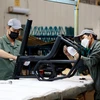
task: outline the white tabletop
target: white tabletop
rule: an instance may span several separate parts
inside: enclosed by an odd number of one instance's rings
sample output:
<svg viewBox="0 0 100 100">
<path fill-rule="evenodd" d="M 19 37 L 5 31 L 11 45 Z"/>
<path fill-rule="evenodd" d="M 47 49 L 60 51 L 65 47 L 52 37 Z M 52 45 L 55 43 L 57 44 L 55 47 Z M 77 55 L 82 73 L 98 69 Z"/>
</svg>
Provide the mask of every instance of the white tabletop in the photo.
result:
<svg viewBox="0 0 100 100">
<path fill-rule="evenodd" d="M 52 100 L 60 98 L 67 98 L 74 97 L 83 92 L 88 91 L 93 89 L 92 85 L 93 83 L 93 81 L 90 76 L 72 76 L 74 77 L 58 80 L 50 82 L 46 81 L 39 81 L 35 78 L 31 78 L 30 80 L 30 78 L 15 80 L 0 81 L 0 100 L 30 100 L 28 99 L 37 100 Z M 80 80 L 80 78 L 85 78 L 85 80 Z"/>
</svg>

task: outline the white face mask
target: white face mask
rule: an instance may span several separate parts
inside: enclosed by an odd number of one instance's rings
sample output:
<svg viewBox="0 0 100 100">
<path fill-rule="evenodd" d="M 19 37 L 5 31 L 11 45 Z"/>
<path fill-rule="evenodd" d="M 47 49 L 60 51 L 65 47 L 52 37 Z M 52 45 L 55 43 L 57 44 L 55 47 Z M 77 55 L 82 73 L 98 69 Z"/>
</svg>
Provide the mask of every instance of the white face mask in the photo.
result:
<svg viewBox="0 0 100 100">
<path fill-rule="evenodd" d="M 86 38 L 85 38 L 81 41 L 81 45 L 86 48 L 88 48 L 89 44 L 89 40 Z"/>
</svg>

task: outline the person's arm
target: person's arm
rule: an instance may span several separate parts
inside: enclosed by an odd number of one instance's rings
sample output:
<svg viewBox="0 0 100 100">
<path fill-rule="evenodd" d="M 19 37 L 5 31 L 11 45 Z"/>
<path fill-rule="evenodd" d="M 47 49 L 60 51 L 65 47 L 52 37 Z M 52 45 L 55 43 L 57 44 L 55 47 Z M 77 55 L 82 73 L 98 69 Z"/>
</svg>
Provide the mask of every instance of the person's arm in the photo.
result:
<svg viewBox="0 0 100 100">
<path fill-rule="evenodd" d="M 15 56 L 4 51 L 5 50 L 0 49 L 0 57 L 3 58 L 16 60 L 17 58 L 17 56 Z"/>
<path fill-rule="evenodd" d="M 100 62 L 100 42 L 98 42 L 93 49 L 91 54 L 87 57 L 83 56 L 81 56 L 81 58 L 83 62 L 83 64 L 89 67 L 93 67 L 94 66 Z M 75 58 L 78 58 L 79 54 L 75 56 L 77 57 Z"/>
</svg>

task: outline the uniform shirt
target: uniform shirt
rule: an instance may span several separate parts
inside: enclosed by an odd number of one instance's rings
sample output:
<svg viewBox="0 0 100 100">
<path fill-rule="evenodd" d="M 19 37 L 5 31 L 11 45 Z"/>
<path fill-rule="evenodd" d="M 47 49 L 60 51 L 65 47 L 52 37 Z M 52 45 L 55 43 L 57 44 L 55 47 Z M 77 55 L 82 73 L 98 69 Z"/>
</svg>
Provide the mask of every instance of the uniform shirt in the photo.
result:
<svg viewBox="0 0 100 100">
<path fill-rule="evenodd" d="M 13 73 L 14 71 L 15 65 L 15 61 L 8 59 L 0 58 L 0 80 L 6 80 L 12 78 Z M 19 54 L 21 43 L 19 40 L 15 40 L 14 46 L 12 45 L 6 35 L 5 35 L 1 38 L 0 39 L 0 49 L 2 49 L 7 52 L 16 56 L 20 55 Z"/>
<path fill-rule="evenodd" d="M 90 71 L 91 76 L 94 81 L 94 86 L 96 91 L 100 93 L 100 42 L 98 41 L 99 42 L 95 41 L 94 42 L 91 47 L 90 50 L 90 52 L 87 57 L 85 57 L 83 56 L 82 58 L 84 65 L 88 66 L 88 67 Z"/>
</svg>

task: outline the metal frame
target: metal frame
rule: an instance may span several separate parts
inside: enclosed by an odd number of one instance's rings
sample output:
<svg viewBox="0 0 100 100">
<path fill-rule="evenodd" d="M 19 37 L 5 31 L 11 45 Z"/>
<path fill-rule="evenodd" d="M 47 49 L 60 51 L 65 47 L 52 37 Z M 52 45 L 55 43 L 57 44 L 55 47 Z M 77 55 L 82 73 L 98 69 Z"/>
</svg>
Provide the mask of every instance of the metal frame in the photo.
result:
<svg viewBox="0 0 100 100">
<path fill-rule="evenodd" d="M 47 1 L 58 3 L 67 4 L 73 5 L 77 5 L 77 1 L 67 0 L 44 0 Z"/>
</svg>

